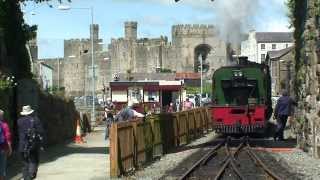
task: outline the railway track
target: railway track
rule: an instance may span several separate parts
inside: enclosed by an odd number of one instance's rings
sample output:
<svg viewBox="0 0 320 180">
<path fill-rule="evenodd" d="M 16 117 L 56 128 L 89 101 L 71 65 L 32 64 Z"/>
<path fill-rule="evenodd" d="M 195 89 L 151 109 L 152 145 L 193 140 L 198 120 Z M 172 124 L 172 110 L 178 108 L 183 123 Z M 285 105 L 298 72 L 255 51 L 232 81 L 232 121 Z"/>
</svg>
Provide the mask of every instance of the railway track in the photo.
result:
<svg viewBox="0 0 320 180">
<path fill-rule="evenodd" d="M 230 137 L 227 137 L 217 145 L 211 148 L 201 159 L 196 162 L 179 178 L 180 180 L 193 179 L 212 179 L 216 180 L 227 179 L 238 179 L 242 180 L 255 179 L 269 179 L 278 180 L 282 179 L 271 170 L 267 166 L 258 156 L 250 145 L 248 137 L 243 137 L 238 146 L 234 148 L 231 147 L 231 143 L 232 141 Z"/>
</svg>

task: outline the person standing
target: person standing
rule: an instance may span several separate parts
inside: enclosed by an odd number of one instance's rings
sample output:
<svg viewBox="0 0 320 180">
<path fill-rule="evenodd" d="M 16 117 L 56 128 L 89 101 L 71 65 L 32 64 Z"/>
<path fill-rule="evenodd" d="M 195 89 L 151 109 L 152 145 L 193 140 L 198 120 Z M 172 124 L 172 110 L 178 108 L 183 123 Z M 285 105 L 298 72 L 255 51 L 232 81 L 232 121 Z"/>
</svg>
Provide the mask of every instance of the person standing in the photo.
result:
<svg viewBox="0 0 320 180">
<path fill-rule="evenodd" d="M 7 157 L 11 155 L 12 153 L 12 148 L 11 143 L 12 143 L 11 139 L 11 135 L 9 127 L 7 123 L 4 119 L 4 111 L 0 109 L 0 126 L 1 130 L 0 139 L 0 176 L 0 180 L 4 180 L 6 176 Z"/>
<path fill-rule="evenodd" d="M 19 138 L 18 151 L 20 152 L 23 164 L 22 174 L 24 180 L 28 180 L 35 179 L 37 175 L 38 168 L 39 162 L 39 151 L 42 147 L 43 142 L 44 132 L 41 122 L 38 117 L 34 114 L 34 110 L 28 105 L 25 106 L 24 105 L 20 114 L 21 116 L 18 120 L 18 130 Z"/>
<path fill-rule="evenodd" d="M 276 132 L 274 136 L 274 139 L 276 142 L 277 138 L 282 141 L 283 139 L 284 141 L 284 132 L 286 125 L 288 117 L 292 115 L 293 113 L 293 105 L 297 105 L 297 103 L 290 97 L 288 95 L 287 91 L 283 90 L 282 95 L 278 100 L 275 109 L 273 118 L 276 119 L 277 123 Z"/>
<path fill-rule="evenodd" d="M 194 104 L 190 101 L 188 97 L 187 97 L 185 102 L 184 100 L 183 106 L 183 110 L 189 110 L 193 108 L 194 106 Z"/>
<path fill-rule="evenodd" d="M 175 110 L 174 106 L 172 102 L 170 102 L 168 109 L 167 107 L 167 112 L 170 113 L 176 112 L 175 111 Z"/>
</svg>

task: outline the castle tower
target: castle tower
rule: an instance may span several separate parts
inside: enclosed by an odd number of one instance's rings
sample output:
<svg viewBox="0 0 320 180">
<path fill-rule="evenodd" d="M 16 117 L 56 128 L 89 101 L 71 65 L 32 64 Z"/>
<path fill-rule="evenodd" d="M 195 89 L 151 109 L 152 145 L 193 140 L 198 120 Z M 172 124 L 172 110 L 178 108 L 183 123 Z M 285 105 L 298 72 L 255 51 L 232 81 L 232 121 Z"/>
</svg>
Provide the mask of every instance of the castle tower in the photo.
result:
<svg viewBox="0 0 320 180">
<path fill-rule="evenodd" d="M 97 40 L 99 39 L 99 25 L 97 24 L 91 24 L 90 27 L 90 38 L 94 38 L 92 39 Z"/>
<path fill-rule="evenodd" d="M 129 21 L 130 22 L 125 22 L 125 39 L 136 40 L 137 38 L 137 22 Z"/>
</svg>

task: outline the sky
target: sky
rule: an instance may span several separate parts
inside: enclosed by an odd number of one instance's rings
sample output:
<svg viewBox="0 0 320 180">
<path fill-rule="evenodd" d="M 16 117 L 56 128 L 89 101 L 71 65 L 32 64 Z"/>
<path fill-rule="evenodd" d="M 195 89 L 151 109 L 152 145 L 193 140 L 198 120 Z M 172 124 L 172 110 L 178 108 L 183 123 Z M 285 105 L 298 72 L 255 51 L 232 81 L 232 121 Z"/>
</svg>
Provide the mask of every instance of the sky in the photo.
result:
<svg viewBox="0 0 320 180">
<path fill-rule="evenodd" d="M 227 31 L 232 33 L 233 27 L 225 24 L 235 24 L 239 24 L 241 32 L 246 32 L 253 29 L 257 31 L 290 31 L 287 15 L 287 10 L 285 4 L 285 0 L 216 0 L 212 2 L 211 0 L 182 0 L 176 4 L 173 0 L 74 0 L 70 3 L 64 0 L 63 5 L 69 5 L 72 9 L 66 11 L 58 10 L 59 4 L 57 0 L 52 0 L 51 2 L 38 4 L 31 2 L 22 5 L 25 21 L 29 24 L 34 24 L 38 25 L 38 36 L 39 58 L 46 58 L 63 57 L 63 40 L 75 38 L 89 38 L 89 26 L 91 22 L 90 9 L 76 9 L 79 8 L 88 8 L 93 7 L 93 11 L 94 23 L 99 24 L 100 32 L 99 37 L 104 40 L 105 46 L 109 43 L 111 38 L 118 38 L 124 36 L 124 21 L 138 21 L 138 37 L 144 37 L 148 38 L 166 36 L 171 40 L 171 26 L 177 24 L 213 24 L 223 32 Z"/>
</svg>

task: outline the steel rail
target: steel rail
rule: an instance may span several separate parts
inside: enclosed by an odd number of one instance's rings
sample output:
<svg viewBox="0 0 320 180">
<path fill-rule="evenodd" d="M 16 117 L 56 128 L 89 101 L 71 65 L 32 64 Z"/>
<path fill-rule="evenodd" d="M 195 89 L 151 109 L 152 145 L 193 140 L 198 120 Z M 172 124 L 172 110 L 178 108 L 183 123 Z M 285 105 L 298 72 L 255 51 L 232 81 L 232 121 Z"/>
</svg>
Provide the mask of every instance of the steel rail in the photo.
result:
<svg viewBox="0 0 320 180">
<path fill-rule="evenodd" d="M 243 180 L 245 179 L 243 175 L 242 175 L 240 171 L 237 167 L 235 161 L 236 163 L 235 157 L 234 155 L 236 154 L 237 155 L 240 150 L 244 147 L 244 142 L 241 143 L 236 149 L 235 153 L 232 153 L 231 152 L 229 147 L 228 144 L 230 141 L 229 137 L 225 146 L 227 155 L 227 159 L 224 163 L 223 165 L 218 172 L 215 178 L 215 180 L 219 180 L 225 171 L 229 164 L 230 164 L 233 170 L 240 179 Z"/>
<path fill-rule="evenodd" d="M 248 143 L 247 146 L 246 151 L 250 158 L 255 161 L 258 165 L 260 165 L 265 172 L 274 179 L 276 180 L 280 180 L 283 178 L 281 178 L 268 168 L 258 156 L 251 150 L 251 147 Z"/>
<path fill-rule="evenodd" d="M 215 152 L 225 144 L 225 141 L 223 141 L 214 147 L 206 154 L 199 160 L 195 163 L 194 163 L 192 167 L 188 169 L 188 171 L 183 174 L 179 179 L 180 180 L 186 180 L 191 174 L 193 172 L 199 167 L 205 165 L 211 158 L 217 154 L 217 152 Z"/>
</svg>

